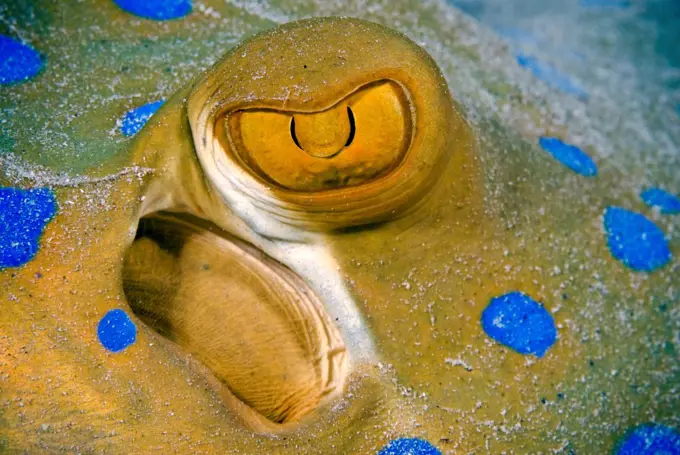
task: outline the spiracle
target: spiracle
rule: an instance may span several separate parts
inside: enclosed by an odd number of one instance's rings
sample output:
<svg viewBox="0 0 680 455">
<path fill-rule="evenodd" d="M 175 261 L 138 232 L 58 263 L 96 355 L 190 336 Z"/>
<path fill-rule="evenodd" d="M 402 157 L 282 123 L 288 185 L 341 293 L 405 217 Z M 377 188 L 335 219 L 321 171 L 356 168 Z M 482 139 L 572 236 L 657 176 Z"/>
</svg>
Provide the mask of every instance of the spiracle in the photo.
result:
<svg viewBox="0 0 680 455">
<path fill-rule="evenodd" d="M 274 423 L 294 422 L 316 407 L 324 397 L 342 388 L 347 368 L 346 350 L 340 335 L 314 293 L 289 269 L 246 244 L 213 227 L 207 229 L 200 221 L 170 217 L 151 217 L 142 221 L 135 241 L 128 251 L 124 266 L 124 289 L 129 303 L 137 315 L 152 328 L 195 355 L 221 380 L 236 397 Z"/>
</svg>

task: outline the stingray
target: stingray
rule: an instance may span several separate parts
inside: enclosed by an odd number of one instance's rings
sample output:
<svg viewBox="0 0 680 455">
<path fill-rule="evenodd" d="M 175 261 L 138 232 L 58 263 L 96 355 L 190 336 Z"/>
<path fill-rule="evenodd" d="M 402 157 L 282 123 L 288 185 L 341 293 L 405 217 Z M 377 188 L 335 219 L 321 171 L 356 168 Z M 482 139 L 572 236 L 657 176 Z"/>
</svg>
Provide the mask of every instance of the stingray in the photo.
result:
<svg viewBox="0 0 680 455">
<path fill-rule="evenodd" d="M 54 192 L 6 186 L 3 202 L 26 218 L 15 245 L 29 238 L 35 243 L 3 267 L 2 356 L 2 448 L 14 451 L 272 453 L 549 453 L 592 453 L 625 448 L 642 435 L 672 449 L 679 439 L 672 429 L 678 406 L 677 323 L 670 315 L 677 304 L 677 251 L 658 212 L 647 212 L 643 201 L 619 194 L 626 173 L 570 143 L 558 131 L 540 138 L 506 129 L 493 118 L 471 120 L 433 58 L 409 37 L 381 25 L 348 17 L 295 21 L 255 35 L 232 48 L 152 110 L 143 127 L 130 129 L 123 156 L 105 166 L 116 171 L 90 178 L 53 181 Z"/>
</svg>

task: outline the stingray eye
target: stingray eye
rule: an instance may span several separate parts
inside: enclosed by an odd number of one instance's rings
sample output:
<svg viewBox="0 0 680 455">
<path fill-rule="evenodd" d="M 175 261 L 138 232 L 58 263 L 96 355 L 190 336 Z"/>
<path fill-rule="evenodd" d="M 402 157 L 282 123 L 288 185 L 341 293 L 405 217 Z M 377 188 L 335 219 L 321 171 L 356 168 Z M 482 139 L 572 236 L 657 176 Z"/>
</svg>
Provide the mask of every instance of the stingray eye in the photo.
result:
<svg viewBox="0 0 680 455">
<path fill-rule="evenodd" d="M 318 112 L 285 112 L 261 109 L 249 109 L 238 111 L 229 116 L 229 129 L 236 154 L 247 167 L 261 178 L 289 190 L 308 192 L 356 186 L 386 175 L 400 164 L 409 147 L 411 136 L 411 119 L 408 102 L 402 88 L 394 82 L 384 81 L 365 86 L 328 109 Z"/>
<path fill-rule="evenodd" d="M 245 59 L 234 54 L 210 71 L 193 87 L 186 104 L 194 150 L 209 184 L 225 202 L 239 201 L 238 206 L 258 232 L 279 230 L 276 235 L 293 236 L 306 232 L 335 230 L 393 220 L 430 206 L 428 197 L 450 182 L 467 182 L 468 175 L 476 175 L 474 134 L 452 97 L 442 73 L 426 53 L 404 37 L 382 32 L 376 34 L 366 28 L 365 35 L 337 31 L 337 42 L 347 43 L 340 55 L 318 46 L 318 41 L 302 39 L 307 47 L 276 47 L 260 41 L 237 55 L 262 55 L 256 59 Z M 311 68 L 300 66 L 302 55 L 319 63 Z M 246 75 L 260 73 L 266 68 L 264 81 Z"/>
</svg>

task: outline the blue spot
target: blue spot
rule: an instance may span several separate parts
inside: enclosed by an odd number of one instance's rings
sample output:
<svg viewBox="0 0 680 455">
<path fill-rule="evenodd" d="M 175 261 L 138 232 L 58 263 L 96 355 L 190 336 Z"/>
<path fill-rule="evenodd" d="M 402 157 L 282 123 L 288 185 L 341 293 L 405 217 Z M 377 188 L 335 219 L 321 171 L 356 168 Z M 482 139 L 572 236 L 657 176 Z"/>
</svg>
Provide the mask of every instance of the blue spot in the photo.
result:
<svg viewBox="0 0 680 455">
<path fill-rule="evenodd" d="M 137 330 L 135 324 L 123 310 L 119 309 L 109 310 L 99 323 L 97 331 L 100 342 L 107 350 L 114 352 L 118 352 L 123 350 L 135 342 Z"/>
<path fill-rule="evenodd" d="M 619 444 L 615 453 L 617 455 L 680 455 L 680 434 L 672 428 L 663 425 L 653 424 L 646 424 L 637 427 Z"/>
<path fill-rule="evenodd" d="M 438 449 L 428 442 L 424 440 L 415 438 L 400 438 L 390 442 L 387 446 L 383 447 L 377 455 L 441 455 L 441 453 Z"/>
<path fill-rule="evenodd" d="M 31 47 L 16 40 L 4 35 L 0 35 L 0 84 L 7 85 L 21 82 L 36 76 L 42 68 L 43 64 L 39 54 Z"/>
<path fill-rule="evenodd" d="M 596 176 L 598 172 L 597 167 L 595 163 L 590 156 L 577 147 L 563 142 L 560 139 L 551 137 L 540 137 L 539 144 L 544 150 L 552 155 L 556 159 L 576 173 L 588 177 Z"/>
<path fill-rule="evenodd" d="M 157 20 L 164 20 L 180 18 L 190 13 L 192 9 L 192 0 L 113 0 L 116 5 L 125 11 L 143 18 Z"/>
<path fill-rule="evenodd" d="M 519 65 L 528 69 L 538 78 L 550 85 L 564 92 L 584 99 L 588 99 L 588 94 L 574 82 L 566 76 L 562 74 L 556 69 L 548 64 L 542 63 L 533 57 L 520 54 L 516 58 Z"/>
<path fill-rule="evenodd" d="M 145 124 L 157 110 L 161 107 L 164 102 L 162 99 L 158 101 L 141 106 L 126 113 L 122 120 L 121 130 L 122 134 L 129 137 L 135 135 Z"/>
<path fill-rule="evenodd" d="M 642 200 L 650 207 L 659 207 L 661 214 L 675 214 L 680 213 L 680 198 L 660 188 L 649 188 L 641 193 Z"/>
<path fill-rule="evenodd" d="M 642 215 L 620 207 L 608 207 L 604 214 L 604 226 L 607 236 L 607 243 L 612 255 L 628 267 L 636 271 L 650 272 L 668 263 L 672 256 L 667 242 L 661 229 Z"/>
<path fill-rule="evenodd" d="M 30 189 L 26 190 L 5 187 L 0 189 L 0 269 L 10 267 L 18 267 L 32 260 L 39 248 L 39 240 L 45 227 L 55 214 L 57 210 L 56 200 L 53 194 L 49 189 L 43 188 Z"/>
<path fill-rule="evenodd" d="M 482 314 L 481 321 L 482 327 L 489 337 L 502 344 L 522 354 L 533 354 L 541 358 L 545 353 L 556 341 L 557 333 L 553 318 L 543 306 L 524 293 L 515 291 L 492 299 Z"/>
<path fill-rule="evenodd" d="M 625 8 L 630 6 L 630 0 L 581 0 L 579 4 L 583 7 L 606 7 Z"/>
</svg>

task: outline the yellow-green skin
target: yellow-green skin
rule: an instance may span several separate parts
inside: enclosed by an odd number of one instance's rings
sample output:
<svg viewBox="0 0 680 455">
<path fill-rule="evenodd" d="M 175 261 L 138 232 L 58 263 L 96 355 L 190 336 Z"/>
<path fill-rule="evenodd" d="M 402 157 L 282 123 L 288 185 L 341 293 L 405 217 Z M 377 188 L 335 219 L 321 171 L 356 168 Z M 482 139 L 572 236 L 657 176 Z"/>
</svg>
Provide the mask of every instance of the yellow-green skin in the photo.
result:
<svg viewBox="0 0 680 455">
<path fill-rule="evenodd" d="M 20 108 L 14 121 L 15 153 L 25 163 L 47 166 L 42 182 L 52 182 L 61 210 L 47 228 L 35 259 L 21 268 L 0 272 L 4 306 L 0 314 L 0 448 L 8 452 L 151 453 L 373 453 L 400 436 L 426 438 L 444 453 L 608 453 L 629 427 L 652 421 L 676 425 L 678 407 L 677 323 L 660 309 L 677 307 L 678 259 L 652 274 L 633 273 L 609 254 L 601 226 L 603 209 L 612 204 L 645 211 L 636 194 L 637 161 L 624 158 L 609 166 L 596 149 L 589 150 L 601 166 L 597 180 L 577 176 L 534 146 L 537 136 L 528 128 L 500 120 L 489 110 L 473 126 L 476 156 L 454 156 L 443 171 L 424 216 L 407 216 L 365 229 L 326 233 L 324 238 L 371 337 L 376 356 L 357 364 L 342 398 L 314 412 L 297 427 L 276 438 L 251 432 L 214 390 L 209 372 L 139 321 L 137 342 L 118 355 L 105 351 L 97 339 L 95 326 L 109 309 L 126 307 L 119 270 L 149 186 L 165 177 L 204 181 L 194 165 L 172 175 L 162 153 L 145 156 L 138 143 L 113 133 L 116 119 L 129 108 L 170 95 L 205 69 L 238 40 L 273 24 L 217 2 L 209 5 L 218 16 L 197 12 L 181 20 L 161 23 L 136 19 L 104 1 L 96 5 L 35 6 L 34 27 L 16 11 L 21 26 L 36 32 L 34 43 L 52 62 L 63 58 L 82 69 L 104 62 L 75 78 L 72 68 L 47 69 L 34 82 L 4 90 L 2 103 Z M 545 303 L 558 326 L 558 341 L 543 358 L 525 357 L 490 340 L 480 327 L 479 316 L 491 297 L 518 289 Z M 438 5 L 418 6 L 392 2 L 379 12 L 362 15 L 387 24 L 401 10 L 418 11 L 419 25 L 404 18 L 401 29 L 438 37 L 446 52 L 434 52 L 454 94 L 466 91 L 455 84 L 456 61 L 464 61 L 483 75 L 484 62 L 475 59 L 475 48 L 462 48 Z M 169 144 L 192 149 L 187 124 L 155 122 L 156 116 L 142 133 L 163 127 Z M 69 170 L 96 180 L 69 186 L 54 172 Z M 41 128 L 62 133 L 73 150 L 64 150 L 58 142 L 35 133 Z M 299 15 L 343 12 L 307 4 L 296 10 Z M 83 113 L 55 126 L 43 121 L 49 114 L 63 120 L 69 113 Z M 651 171 L 657 184 L 672 183 L 660 167 Z M 3 185 L 16 185 L 17 168 L 8 168 Z M 677 221 L 667 218 L 657 220 L 667 233 L 677 228 Z M 532 104 L 512 107 L 530 117 L 539 112 Z M 64 104 L 57 84 L 65 78 L 69 94 Z M 168 76 L 157 69 L 165 59 L 176 73 Z M 556 135 L 567 130 L 567 125 L 543 125 Z M 183 108 L 173 100 L 159 114 Z M 65 35 L 47 32 L 49 25 L 68 30 Z M 356 14 L 362 11 L 350 4 L 343 11 Z M 671 239 L 671 248 L 677 257 L 679 241 Z"/>
</svg>

